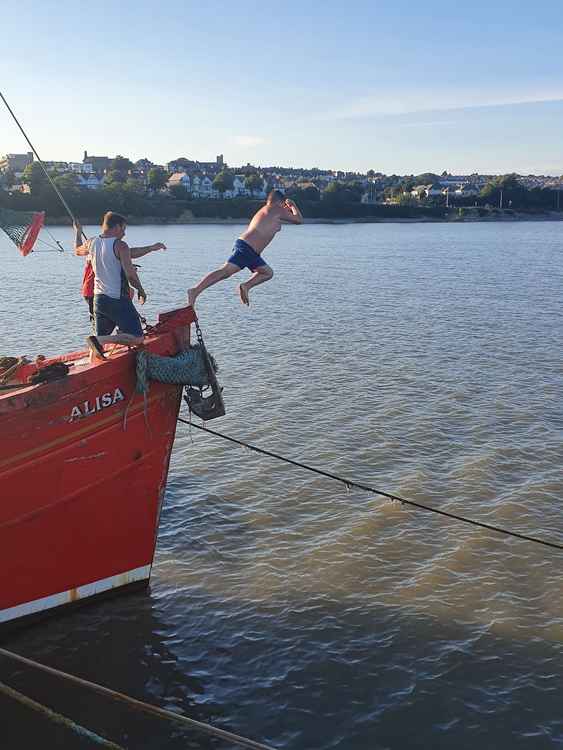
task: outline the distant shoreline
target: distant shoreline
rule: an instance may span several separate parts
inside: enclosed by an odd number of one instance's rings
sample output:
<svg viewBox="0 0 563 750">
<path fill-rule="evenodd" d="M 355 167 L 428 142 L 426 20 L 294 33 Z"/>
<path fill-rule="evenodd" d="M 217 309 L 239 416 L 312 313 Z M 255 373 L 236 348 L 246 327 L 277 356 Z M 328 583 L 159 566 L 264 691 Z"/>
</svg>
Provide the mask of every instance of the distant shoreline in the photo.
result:
<svg viewBox="0 0 563 750">
<path fill-rule="evenodd" d="M 466 223 L 512 223 L 526 221 L 563 221 L 563 213 L 557 212 L 542 214 L 519 213 L 515 212 L 510 215 L 497 215 L 482 217 L 465 217 L 453 216 L 449 218 L 427 217 L 399 217 L 393 218 L 371 217 L 327 219 L 323 218 L 304 218 L 304 224 L 339 225 L 356 224 L 372 224 L 389 223 L 400 224 L 433 223 L 461 224 Z M 128 223 L 132 226 L 153 225 L 172 226 L 209 225 L 244 225 L 248 224 L 248 219 L 214 218 L 169 219 L 158 217 L 143 217 L 129 216 Z M 45 222 L 47 226 L 54 227 L 70 226 L 70 220 L 66 217 L 57 217 Z M 82 225 L 98 225 L 99 217 L 94 218 L 89 217 L 81 220 Z"/>
</svg>

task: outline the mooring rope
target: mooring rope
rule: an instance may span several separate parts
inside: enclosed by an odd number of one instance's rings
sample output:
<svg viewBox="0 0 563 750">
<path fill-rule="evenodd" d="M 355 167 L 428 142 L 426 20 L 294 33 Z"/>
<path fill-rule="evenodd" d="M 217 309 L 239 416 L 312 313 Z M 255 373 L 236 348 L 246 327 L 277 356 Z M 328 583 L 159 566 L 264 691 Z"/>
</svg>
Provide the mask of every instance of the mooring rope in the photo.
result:
<svg viewBox="0 0 563 750">
<path fill-rule="evenodd" d="M 563 544 L 549 541 L 503 528 L 498 526 L 478 521 L 398 496 L 365 484 L 360 483 L 297 461 L 261 448 L 187 420 L 178 417 L 178 421 L 197 429 L 255 452 L 339 482 L 343 484 L 348 488 L 355 488 L 368 493 L 382 496 L 396 502 L 440 515 L 458 521 L 508 536 L 563 551 Z"/>
<path fill-rule="evenodd" d="M 74 215 L 65 199 L 49 173 L 46 167 L 15 114 L 11 108 L 2 92 L 0 90 L 0 97 L 28 144 L 41 167 L 47 179 L 73 222 L 74 224 L 76 221 Z"/>
<path fill-rule="evenodd" d="M 0 655 L 61 678 L 126 704 L 130 707 L 148 714 L 180 723 L 207 734 L 253 750 L 275 750 L 272 747 L 218 728 L 183 715 L 160 708 L 104 686 L 48 666 L 22 656 L 16 653 L 0 648 Z"/>
<path fill-rule="evenodd" d="M 0 693 L 41 714 L 48 719 L 55 723 L 65 727 L 81 737 L 91 741 L 95 744 L 101 747 L 108 748 L 108 750 L 124 750 L 123 747 L 99 735 L 84 727 L 65 716 L 34 700 L 5 684 L 0 682 Z"/>
</svg>

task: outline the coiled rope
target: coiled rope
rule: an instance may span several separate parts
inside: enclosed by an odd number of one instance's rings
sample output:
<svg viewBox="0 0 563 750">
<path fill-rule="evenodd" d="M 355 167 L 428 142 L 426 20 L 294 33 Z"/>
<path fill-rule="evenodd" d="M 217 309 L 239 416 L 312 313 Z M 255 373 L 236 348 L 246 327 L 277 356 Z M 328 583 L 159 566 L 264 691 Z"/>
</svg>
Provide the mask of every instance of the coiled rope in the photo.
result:
<svg viewBox="0 0 563 750">
<path fill-rule="evenodd" d="M 252 750 L 274 750 L 272 747 L 215 727 L 188 717 L 144 702 L 117 691 L 108 688 L 101 685 L 37 662 L 13 652 L 0 648 L 0 656 L 15 660 L 29 666 L 61 678 L 78 685 L 89 689 L 123 703 L 132 708 L 148 714 L 180 723 L 197 730 Z"/>
<path fill-rule="evenodd" d="M 226 435 L 178 417 L 178 421 L 197 429 L 255 452 L 339 482 L 345 485 L 347 489 L 352 488 L 384 497 L 392 501 L 440 515 L 447 518 L 485 529 L 508 536 L 563 551 L 563 544 L 552 542 L 483 522 L 478 521 L 398 496 L 365 484 L 360 483 L 291 459 Z"/>
</svg>

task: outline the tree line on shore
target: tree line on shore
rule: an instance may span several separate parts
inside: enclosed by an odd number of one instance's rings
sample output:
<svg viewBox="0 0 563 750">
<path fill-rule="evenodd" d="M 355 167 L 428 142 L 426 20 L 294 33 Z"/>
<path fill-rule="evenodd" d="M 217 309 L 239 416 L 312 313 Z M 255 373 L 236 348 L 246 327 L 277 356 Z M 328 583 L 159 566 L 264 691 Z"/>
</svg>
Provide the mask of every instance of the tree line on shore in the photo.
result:
<svg viewBox="0 0 563 750">
<path fill-rule="evenodd" d="M 103 187 L 95 190 L 79 187 L 76 176 L 68 173 L 52 175 L 52 179 L 75 214 L 84 221 L 93 221 L 110 209 L 120 212 L 133 219 L 152 219 L 162 221 L 188 221 L 192 219 L 248 219 L 264 201 L 240 197 L 227 200 L 202 198 L 194 198 L 178 185 L 162 193 L 163 175 L 149 172 L 147 185 L 129 176 L 127 169 L 110 169 L 105 178 Z M 309 218 L 328 219 L 412 218 L 421 215 L 421 210 L 411 206 L 393 206 L 365 204 L 360 201 L 363 190 L 361 183 L 348 183 L 332 182 L 321 197 L 319 189 L 310 184 L 287 191 L 287 195 L 298 203 L 304 215 Z M 46 211 L 48 222 L 57 223 L 66 221 L 60 201 L 38 163 L 34 162 L 23 177 L 31 189 L 29 193 L 0 191 L 0 207 L 24 211 Z M 214 189 L 222 193 L 232 188 L 232 174 L 225 172 L 217 175 L 214 181 Z M 440 218 L 444 215 L 443 207 L 426 206 L 423 211 L 424 215 Z M 253 185 L 249 180 L 248 186 L 251 190 Z"/>
<path fill-rule="evenodd" d="M 183 187 L 175 186 L 168 192 L 162 192 L 168 178 L 164 170 L 156 168 L 148 171 L 146 183 L 130 176 L 131 163 L 125 157 L 117 157 L 105 178 L 103 187 L 95 190 L 80 187 L 76 175 L 69 173 L 51 175 L 53 180 L 77 216 L 92 220 L 110 208 L 131 217 L 156 219 L 164 221 L 183 221 L 192 218 L 247 219 L 261 203 L 251 198 L 234 198 L 227 200 L 193 198 Z M 360 202 L 367 189 L 360 181 L 348 182 L 332 181 L 322 192 L 311 182 L 298 182 L 285 193 L 298 203 L 305 217 L 323 219 L 415 218 L 422 216 L 442 219 L 446 214 L 445 199 L 418 201 L 411 196 L 414 187 L 438 181 L 440 177 L 430 172 L 414 178 L 385 178 L 393 182 L 382 191 L 388 203 Z M 449 205 L 456 207 L 486 207 L 502 205 L 505 209 L 528 211 L 556 210 L 560 208 L 558 191 L 545 188 L 528 189 L 520 183 L 516 175 L 504 175 L 490 180 L 481 190 L 478 196 L 466 197 L 449 194 Z M 0 191 L 0 206 L 17 210 L 45 210 L 49 220 L 60 219 L 62 212 L 60 202 L 38 163 L 34 162 L 25 170 L 24 179 L 30 187 L 30 193 Z M 222 171 L 213 180 L 214 189 L 222 195 L 232 188 L 233 173 Z M 245 184 L 249 190 L 262 188 L 263 181 L 254 170 L 246 175 Z"/>
<path fill-rule="evenodd" d="M 480 190 L 478 194 L 469 196 L 457 195 L 454 191 L 450 191 L 448 198 L 449 206 L 466 207 L 498 207 L 522 211 L 541 211 L 558 210 L 563 207 L 563 203 L 560 199 L 560 191 L 550 188 L 528 188 L 522 184 L 516 174 L 508 174 L 490 179 Z M 385 197 L 399 204 L 412 205 L 416 202 L 411 193 L 418 186 L 439 183 L 441 178 L 437 175 L 432 173 L 426 173 L 414 178 L 402 178 L 394 184 L 385 188 L 384 193 Z M 447 199 L 443 196 L 428 202 L 441 203 Z"/>
</svg>

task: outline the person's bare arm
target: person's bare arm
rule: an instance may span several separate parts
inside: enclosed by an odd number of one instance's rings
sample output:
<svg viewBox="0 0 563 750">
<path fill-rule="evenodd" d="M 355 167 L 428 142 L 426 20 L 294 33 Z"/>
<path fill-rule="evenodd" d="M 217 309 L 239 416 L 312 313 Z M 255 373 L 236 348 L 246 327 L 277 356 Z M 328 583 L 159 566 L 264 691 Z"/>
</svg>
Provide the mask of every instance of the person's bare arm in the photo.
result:
<svg viewBox="0 0 563 750">
<path fill-rule="evenodd" d="M 89 243 L 87 240 L 84 244 L 82 241 L 84 234 L 81 225 L 77 222 L 73 224 L 75 232 L 74 251 L 75 255 L 80 256 L 84 256 L 89 254 Z"/>
<path fill-rule="evenodd" d="M 116 244 L 115 250 L 128 281 L 130 285 L 137 290 L 139 302 L 143 305 L 147 296 L 138 276 L 137 272 L 132 262 L 130 249 L 126 243 L 120 240 Z"/>
<path fill-rule="evenodd" d="M 303 217 L 299 209 L 293 200 L 287 198 L 284 204 L 286 209 L 286 213 L 281 216 L 282 221 L 294 224 L 303 224 Z"/>
<path fill-rule="evenodd" d="M 148 246 L 139 247 L 135 247 L 129 248 L 130 252 L 131 258 L 136 259 L 148 254 L 151 252 L 155 252 L 161 250 L 166 250 L 166 246 L 162 243 L 158 242 Z"/>
</svg>

